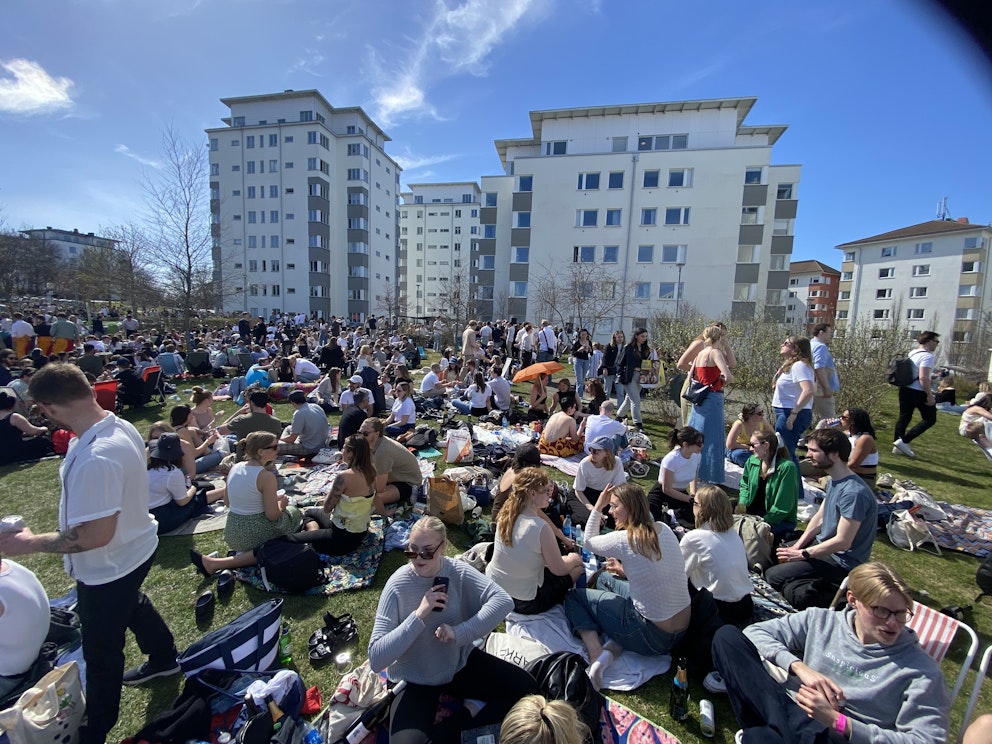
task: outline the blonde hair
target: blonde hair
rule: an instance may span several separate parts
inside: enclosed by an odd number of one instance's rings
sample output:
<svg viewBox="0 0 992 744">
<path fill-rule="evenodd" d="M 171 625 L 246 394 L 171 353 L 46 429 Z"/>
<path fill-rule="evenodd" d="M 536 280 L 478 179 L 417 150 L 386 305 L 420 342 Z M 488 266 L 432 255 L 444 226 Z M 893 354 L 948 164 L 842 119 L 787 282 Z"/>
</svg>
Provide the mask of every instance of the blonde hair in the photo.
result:
<svg viewBox="0 0 992 744">
<path fill-rule="evenodd" d="M 500 729 L 499 744 L 580 744 L 592 738 L 590 732 L 585 723 L 579 720 L 576 710 L 568 703 L 563 700 L 548 700 L 540 695 L 529 695 L 519 700 L 504 718 Z"/>
<path fill-rule="evenodd" d="M 694 497 L 698 506 L 695 517 L 695 525 L 698 529 L 708 522 L 712 531 L 721 533 L 730 530 L 733 526 L 733 518 L 732 507 L 729 497 L 723 489 L 714 485 L 705 485 L 697 490 Z"/>
<path fill-rule="evenodd" d="M 248 459 L 257 459 L 259 453 L 262 449 L 269 448 L 276 444 L 278 440 L 277 436 L 271 432 L 263 431 L 256 431 L 248 434 L 245 438 L 245 453 Z"/>
<path fill-rule="evenodd" d="M 444 523 L 438 518 L 434 516 L 424 516 L 416 521 L 410 531 L 411 537 L 414 532 L 429 532 L 434 534 L 443 540 L 447 538 L 447 532 Z"/>
<path fill-rule="evenodd" d="M 895 570 L 880 562 L 875 561 L 862 564 L 851 570 L 848 577 L 848 591 L 863 604 L 869 606 L 883 600 L 888 595 L 893 594 L 902 597 L 906 603 L 907 609 L 912 610 L 914 601 L 910 587 Z"/>
<path fill-rule="evenodd" d="M 645 493 L 640 486 L 630 483 L 625 483 L 613 489 L 612 494 L 620 502 L 627 514 L 627 522 L 623 529 L 627 532 L 628 544 L 633 551 L 651 560 L 662 560 L 662 555 L 656 530 Z"/>
<path fill-rule="evenodd" d="M 550 481 L 547 473 L 537 467 L 527 467 L 516 472 L 511 493 L 497 517 L 497 536 L 508 548 L 513 546 L 512 538 L 513 528 L 517 519 L 526 506 L 530 492 L 546 488 Z"/>
<path fill-rule="evenodd" d="M 200 386 L 194 386 L 191 391 L 190 401 L 190 405 L 194 407 L 205 401 L 212 399 L 212 393 Z"/>
</svg>

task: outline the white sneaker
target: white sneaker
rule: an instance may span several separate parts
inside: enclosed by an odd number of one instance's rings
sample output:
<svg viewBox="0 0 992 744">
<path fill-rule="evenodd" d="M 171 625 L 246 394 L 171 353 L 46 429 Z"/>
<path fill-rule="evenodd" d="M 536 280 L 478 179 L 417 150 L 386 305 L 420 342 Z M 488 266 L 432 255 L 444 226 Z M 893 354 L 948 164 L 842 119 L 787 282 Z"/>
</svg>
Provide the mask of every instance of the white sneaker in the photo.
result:
<svg viewBox="0 0 992 744">
<path fill-rule="evenodd" d="M 743 730 L 741 729 L 736 732 L 735 737 L 735 744 L 743 744 Z"/>
<path fill-rule="evenodd" d="M 704 688 L 711 693 L 718 694 L 726 694 L 727 690 L 721 675 L 716 671 L 712 671 L 706 675 L 703 681 Z"/>
<path fill-rule="evenodd" d="M 915 458 L 915 453 L 909 445 L 900 438 L 893 443 L 893 454 L 902 454 L 911 458 Z"/>
</svg>

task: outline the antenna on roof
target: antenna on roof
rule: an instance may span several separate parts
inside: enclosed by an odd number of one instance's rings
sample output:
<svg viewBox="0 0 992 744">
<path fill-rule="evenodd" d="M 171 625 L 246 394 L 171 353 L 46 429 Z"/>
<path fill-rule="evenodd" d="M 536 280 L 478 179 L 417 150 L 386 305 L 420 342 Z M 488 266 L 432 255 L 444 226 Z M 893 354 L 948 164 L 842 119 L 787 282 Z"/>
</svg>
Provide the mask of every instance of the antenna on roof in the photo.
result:
<svg viewBox="0 0 992 744">
<path fill-rule="evenodd" d="M 949 213 L 947 206 L 948 197 L 944 196 L 938 203 L 937 208 L 937 219 L 940 220 L 948 221 L 952 219 Z"/>
</svg>

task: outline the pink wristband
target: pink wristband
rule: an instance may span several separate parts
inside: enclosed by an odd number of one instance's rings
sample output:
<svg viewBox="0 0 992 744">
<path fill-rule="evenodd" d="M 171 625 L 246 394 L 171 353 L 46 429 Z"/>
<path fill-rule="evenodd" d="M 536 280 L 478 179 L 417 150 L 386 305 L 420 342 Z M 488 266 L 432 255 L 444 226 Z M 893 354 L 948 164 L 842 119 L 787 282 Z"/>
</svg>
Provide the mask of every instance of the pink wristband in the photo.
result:
<svg viewBox="0 0 992 744">
<path fill-rule="evenodd" d="M 834 729 L 842 735 L 846 735 L 847 722 L 847 718 L 845 714 L 840 713 L 836 719 L 834 723 Z"/>
</svg>

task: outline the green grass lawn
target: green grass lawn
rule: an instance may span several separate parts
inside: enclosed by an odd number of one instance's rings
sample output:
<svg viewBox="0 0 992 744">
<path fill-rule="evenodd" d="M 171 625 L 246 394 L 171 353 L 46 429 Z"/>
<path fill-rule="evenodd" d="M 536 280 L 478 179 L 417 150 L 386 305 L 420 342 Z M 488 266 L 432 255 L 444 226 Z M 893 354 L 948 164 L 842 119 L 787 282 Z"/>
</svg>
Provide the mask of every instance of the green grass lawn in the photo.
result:
<svg viewBox="0 0 992 744">
<path fill-rule="evenodd" d="M 992 510 L 992 466 L 973 443 L 957 434 L 958 417 L 938 413 L 938 424 L 913 444 L 917 457 L 913 460 L 890 454 L 889 442 L 897 407 L 894 388 L 877 420 L 881 457 L 879 472 L 890 472 L 898 479 L 908 478 L 927 488 L 938 499 Z M 214 582 L 203 579 L 188 562 L 188 549 L 226 552 L 221 531 L 201 535 L 163 538 L 144 588 L 170 626 L 181 650 L 204 634 L 194 622 L 193 603 Z M 357 620 L 362 644 L 367 642 L 380 592 L 388 576 L 405 561 L 396 551 L 385 554 L 373 587 L 328 598 L 286 596 L 283 612 L 293 631 L 294 665 L 308 686 L 319 686 L 327 700 L 339 677 L 332 667 L 313 669 L 306 657 L 306 638 L 321 625 L 321 614 L 351 612 Z M 979 560 L 969 555 L 945 552 L 943 556 L 897 550 L 880 532 L 872 556 L 897 568 L 915 588 L 929 593 L 922 600 L 934 607 L 972 604 L 978 592 L 974 577 Z M 59 494 L 58 461 L 50 460 L 38 464 L 0 469 L 0 493 L 3 514 L 21 514 L 34 531 L 55 530 Z M 684 742 L 705 742 L 698 728 L 698 708 L 693 704 L 693 715 L 685 725 L 673 722 L 667 712 L 671 673 L 655 679 L 632 693 L 610 693 L 613 697 L 675 734 Z M 132 735 L 153 715 L 168 707 L 181 690 L 181 677 L 173 677 L 138 688 L 124 688 L 120 721 L 110 737 L 114 741 Z M 60 596 L 73 587 L 58 556 L 36 555 L 17 559 L 36 573 L 51 597 Z M 650 397 L 644 403 L 645 427 L 655 446 L 650 459 L 659 460 L 671 425 L 661 422 L 674 408 Z M 231 600 L 218 603 L 211 627 L 216 628 L 270 596 L 239 583 Z M 716 742 L 732 742 L 737 726 L 725 697 L 708 695 L 696 681 L 690 689 L 694 703 L 704 696 L 714 700 L 717 723 Z M 992 601 L 976 606 L 967 619 L 981 637 L 983 649 L 992 639 Z M 151 406 L 128 416 L 145 436 L 150 423 L 167 415 L 167 407 Z M 951 716 L 953 741 L 975 676 L 971 674 Z M 957 644 L 943 667 L 950 680 L 956 675 L 965 652 Z M 449 555 L 466 549 L 469 541 L 459 529 L 451 529 Z M 141 661 L 140 651 L 130 636 L 126 652 L 129 665 Z M 976 712 L 992 711 L 992 692 L 984 693 Z M 292 412 L 289 404 L 277 405 L 276 414 L 287 421 Z M 234 403 L 214 404 L 219 416 L 232 412 Z M 642 484 L 647 490 L 658 475 L 654 466 Z M 366 658 L 360 651 L 356 663 Z"/>
</svg>

